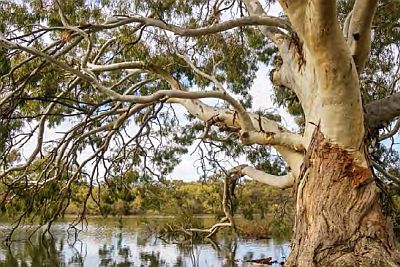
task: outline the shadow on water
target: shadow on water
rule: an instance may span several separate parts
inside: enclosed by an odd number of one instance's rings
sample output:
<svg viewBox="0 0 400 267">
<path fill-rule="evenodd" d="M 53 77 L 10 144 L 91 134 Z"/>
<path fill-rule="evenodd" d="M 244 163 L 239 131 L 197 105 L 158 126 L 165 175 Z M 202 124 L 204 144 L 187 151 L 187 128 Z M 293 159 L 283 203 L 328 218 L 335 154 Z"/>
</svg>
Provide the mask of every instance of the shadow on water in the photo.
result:
<svg viewBox="0 0 400 267">
<path fill-rule="evenodd" d="M 146 230 L 146 223 L 137 218 L 125 218 L 123 227 L 119 226 L 111 220 L 91 222 L 87 230 L 79 234 L 79 240 L 71 240 L 65 232 L 69 225 L 62 223 L 56 224 L 53 230 L 54 239 L 43 239 L 39 233 L 30 241 L 12 243 L 11 247 L 0 246 L 0 267 L 20 267 L 31 266 L 35 267 L 76 266 L 99 266 L 103 267 L 114 266 L 122 267 L 129 266 L 147 266 L 151 267 L 168 266 L 180 267 L 191 266 L 217 266 L 232 267 L 249 266 L 245 261 L 266 257 L 272 257 L 279 262 L 290 252 L 287 242 L 270 239 L 266 240 L 245 240 L 235 238 L 228 234 L 220 236 L 216 244 L 204 243 L 179 244 L 167 243 Z M 27 233 L 22 229 L 18 234 L 22 236 Z M 3 229 L 6 225 L 1 225 Z M 271 266 L 281 266 L 277 264 Z"/>
</svg>

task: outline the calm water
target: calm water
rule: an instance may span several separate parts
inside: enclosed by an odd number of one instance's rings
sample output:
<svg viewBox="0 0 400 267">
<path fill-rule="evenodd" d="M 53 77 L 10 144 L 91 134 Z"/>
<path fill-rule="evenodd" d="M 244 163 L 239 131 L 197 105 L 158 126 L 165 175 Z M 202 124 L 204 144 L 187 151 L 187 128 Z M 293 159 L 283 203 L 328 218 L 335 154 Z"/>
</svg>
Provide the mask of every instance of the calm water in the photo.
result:
<svg viewBox="0 0 400 267">
<path fill-rule="evenodd" d="M 60 222 L 54 225 L 52 232 L 55 240 L 42 242 L 40 236 L 35 236 L 31 242 L 14 242 L 9 250 L 6 246 L 0 246 L 0 267 L 29 266 L 83 266 L 87 267 L 98 266 L 149 266 L 153 267 L 164 266 L 200 266 L 248 266 L 247 260 L 271 257 L 281 263 L 289 252 L 289 246 L 287 241 L 278 241 L 273 239 L 263 240 L 252 240 L 234 239 L 226 235 L 219 238 L 217 247 L 210 244 L 191 244 L 183 245 L 168 243 L 159 239 L 149 231 L 149 226 L 165 223 L 167 219 L 155 218 L 125 218 L 120 221 L 116 219 L 91 218 L 86 231 L 80 233 L 77 240 L 67 234 L 68 224 Z M 0 236 L 11 226 L 5 222 L 0 222 Z M 24 229 L 17 233 L 17 238 L 23 238 L 28 230 Z M 280 266 L 279 263 L 272 266 Z"/>
</svg>

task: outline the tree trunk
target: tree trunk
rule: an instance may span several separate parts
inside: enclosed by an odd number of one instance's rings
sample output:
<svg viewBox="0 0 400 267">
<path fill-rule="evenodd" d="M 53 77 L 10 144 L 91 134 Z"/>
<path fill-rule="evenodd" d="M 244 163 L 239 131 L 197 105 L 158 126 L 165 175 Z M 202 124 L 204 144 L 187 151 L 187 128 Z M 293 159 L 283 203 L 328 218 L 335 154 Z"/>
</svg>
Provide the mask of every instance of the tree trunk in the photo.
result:
<svg viewBox="0 0 400 267">
<path fill-rule="evenodd" d="M 313 266 L 375 266 L 400 266 L 400 259 L 394 239 L 393 228 L 390 222 L 383 213 L 381 202 L 381 192 L 371 177 L 370 169 L 361 167 L 356 165 L 350 153 L 336 145 L 329 143 L 317 128 L 307 154 L 297 191 L 297 209 L 294 235 L 292 241 L 292 251 L 285 265 L 306 267 Z"/>
</svg>

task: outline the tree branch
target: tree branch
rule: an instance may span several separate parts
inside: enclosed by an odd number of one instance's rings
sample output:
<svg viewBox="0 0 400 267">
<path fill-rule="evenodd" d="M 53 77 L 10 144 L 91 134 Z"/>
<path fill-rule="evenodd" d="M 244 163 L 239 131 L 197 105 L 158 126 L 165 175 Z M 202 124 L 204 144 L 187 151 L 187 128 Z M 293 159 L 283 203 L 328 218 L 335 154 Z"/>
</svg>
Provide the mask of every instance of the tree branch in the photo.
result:
<svg viewBox="0 0 400 267">
<path fill-rule="evenodd" d="M 400 128 L 400 119 L 398 119 L 392 129 L 387 133 L 379 137 L 379 141 L 382 141 L 392 137 L 396 134 L 397 134 Z"/>
<path fill-rule="evenodd" d="M 313 116 L 320 114 L 313 114 L 315 104 L 318 100 L 316 98 L 318 88 L 314 84 L 316 79 L 315 74 L 315 68 L 310 59 L 307 59 L 307 51 L 303 46 L 303 42 L 297 35 L 293 34 L 289 36 L 280 31 L 279 33 L 273 28 L 265 26 L 258 26 L 259 30 L 268 38 L 272 40 L 279 50 L 279 60 L 275 65 L 275 69 L 270 73 L 271 81 L 275 86 L 283 86 L 291 90 L 295 93 L 303 107 L 306 121 L 317 121 L 320 119 Z M 248 11 L 251 15 L 266 15 L 262 6 L 258 0 L 243 0 L 246 6 Z M 305 134 L 311 136 L 312 132 L 308 133 L 306 130 Z"/>
<path fill-rule="evenodd" d="M 282 176 L 278 176 L 269 174 L 262 171 L 246 165 L 241 165 L 237 167 L 238 171 L 243 175 L 246 175 L 253 180 L 272 186 L 284 189 L 290 187 L 294 185 L 295 177 L 290 173 L 287 174 Z"/>
<path fill-rule="evenodd" d="M 29 166 L 36 158 L 37 156 L 41 151 L 42 150 L 44 134 L 45 130 L 45 126 L 48 115 L 51 113 L 54 108 L 56 104 L 56 102 L 51 102 L 48 106 L 42 117 L 39 121 L 38 130 L 37 140 L 36 145 L 34 149 L 27 160 L 24 164 L 20 164 L 16 166 L 8 168 L 4 172 L 0 173 L 0 178 L 4 177 L 6 175 L 11 172 L 23 170 Z M 54 98 L 59 98 L 64 96 L 67 92 L 68 91 L 65 91 L 60 93 Z"/>
<path fill-rule="evenodd" d="M 278 45 L 281 41 L 281 39 L 285 37 L 285 33 L 275 27 L 271 27 L 271 25 L 259 25 L 259 30 L 268 38 Z M 248 11 L 251 16 L 261 16 L 268 17 L 258 0 L 243 0 L 244 3 Z M 292 30 L 290 29 L 285 29 L 290 31 Z"/>
<path fill-rule="evenodd" d="M 382 99 L 376 100 L 370 103 L 365 106 L 366 114 L 366 124 L 368 128 L 372 129 L 377 128 L 381 128 L 384 124 L 389 122 L 396 118 L 396 117 L 400 116 L 400 93 L 396 93 Z"/>
<path fill-rule="evenodd" d="M 393 175 L 389 173 L 381 166 L 376 162 L 375 161 L 371 161 L 374 168 L 377 170 L 385 177 L 396 184 L 396 185 L 400 186 L 400 178 Z"/>
<path fill-rule="evenodd" d="M 178 103 L 185 107 L 190 114 L 203 121 L 211 123 L 222 128 L 230 127 L 235 129 L 238 131 L 242 129 L 240 122 L 239 122 L 237 113 L 233 110 L 229 109 L 215 108 L 197 100 L 179 99 L 169 99 L 174 103 Z M 255 131 L 261 131 L 278 134 L 286 134 L 290 136 L 295 135 L 280 125 L 276 122 L 271 120 L 256 113 L 248 113 L 252 124 L 254 127 Z M 294 175 L 297 175 L 300 169 L 300 166 L 303 160 L 303 154 L 294 150 L 292 145 L 286 146 L 287 144 L 283 142 L 279 144 L 274 145 L 275 149 L 281 154 L 284 159 L 289 165 L 293 171 Z M 241 131 L 242 135 L 247 131 Z M 298 141 L 301 137 L 297 137 Z"/>
<path fill-rule="evenodd" d="M 109 96 L 112 100 L 139 103 L 143 104 L 158 101 L 164 98 L 184 98 L 188 99 L 211 98 L 218 98 L 226 101 L 233 106 L 238 113 L 238 119 L 240 120 L 242 127 L 248 131 L 255 130 L 249 119 L 246 111 L 242 105 L 235 99 L 225 92 L 214 91 L 204 92 L 191 92 L 179 91 L 180 87 L 174 88 L 177 90 L 161 90 L 151 95 L 144 96 L 122 95 L 102 85 L 90 72 L 93 71 L 99 72 L 117 70 L 131 68 L 135 69 L 140 68 L 153 70 L 157 74 L 166 79 L 172 87 L 176 86 L 176 81 L 164 72 L 154 68 L 146 68 L 145 64 L 138 62 L 125 62 L 107 65 L 98 65 L 88 64 L 89 69 L 85 73 L 73 68 L 66 64 L 57 60 L 51 56 L 36 49 L 31 47 L 26 47 L 9 41 L 0 35 L 0 46 L 11 49 L 18 49 L 43 58 L 47 61 L 54 64 L 84 80 L 90 83 L 100 92 Z"/>
<path fill-rule="evenodd" d="M 93 61 L 94 64 L 96 64 L 105 51 L 112 43 L 116 42 L 117 38 L 113 37 L 115 38 L 112 38 L 106 41 L 99 49 Z"/>
<path fill-rule="evenodd" d="M 294 28 L 304 43 L 303 48 L 306 64 L 313 64 L 314 68 L 316 85 L 319 99 L 313 103 L 318 107 L 313 110 L 321 124 L 321 130 L 328 139 L 337 144 L 348 149 L 357 150 L 362 142 L 364 136 L 363 109 L 362 111 L 361 96 L 358 75 L 351 53 L 339 25 L 337 18 L 337 9 L 335 0 L 318 0 L 312 1 L 290 0 L 280 0 L 280 2 Z"/>
<path fill-rule="evenodd" d="M 238 18 L 233 20 L 225 21 L 220 23 L 214 24 L 210 26 L 192 29 L 174 25 L 163 22 L 163 21 L 147 17 L 136 16 L 134 17 L 121 17 L 116 16 L 112 18 L 111 23 L 107 22 L 102 25 L 92 25 L 92 28 L 95 30 L 111 28 L 117 27 L 121 25 L 125 25 L 131 23 L 141 23 L 142 25 L 151 26 L 166 30 L 174 33 L 181 36 L 195 37 L 198 36 L 213 34 L 232 29 L 238 27 L 246 26 L 265 25 L 273 27 L 277 27 L 285 29 L 290 31 L 290 25 L 287 20 L 271 16 L 250 16 Z"/>
<path fill-rule="evenodd" d="M 346 18 L 343 25 L 343 35 L 347 38 L 349 30 L 351 20 L 353 11 L 350 11 L 346 17 Z"/>
<path fill-rule="evenodd" d="M 226 91 L 222 84 L 217 79 L 214 75 L 211 75 L 206 73 L 195 66 L 194 64 L 188 57 L 178 53 L 175 54 L 182 59 L 192 68 L 194 72 L 203 77 L 213 82 L 218 89 L 218 90 L 222 91 Z"/>
<path fill-rule="evenodd" d="M 368 57 L 371 45 L 371 28 L 375 12 L 378 4 L 378 0 L 372 0 L 368 1 L 364 0 L 356 0 L 353 9 L 351 13 L 351 20 L 349 24 L 346 37 L 347 37 L 347 42 L 350 47 L 351 51 L 358 73 L 361 73 L 363 70 Z"/>
<path fill-rule="evenodd" d="M 289 132 L 282 131 L 277 133 L 273 132 L 259 131 L 253 131 L 249 132 L 241 132 L 240 137 L 243 144 L 249 145 L 253 144 L 268 145 L 278 145 L 287 147 L 297 151 L 301 152 L 305 150 L 303 143 L 303 139 L 302 135 Z"/>
</svg>

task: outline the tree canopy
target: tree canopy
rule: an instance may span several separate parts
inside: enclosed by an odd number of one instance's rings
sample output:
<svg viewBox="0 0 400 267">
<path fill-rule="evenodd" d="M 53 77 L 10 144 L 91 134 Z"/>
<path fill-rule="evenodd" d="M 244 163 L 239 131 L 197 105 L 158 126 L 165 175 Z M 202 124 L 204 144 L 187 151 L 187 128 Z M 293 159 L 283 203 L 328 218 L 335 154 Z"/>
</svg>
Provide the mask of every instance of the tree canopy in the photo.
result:
<svg viewBox="0 0 400 267">
<path fill-rule="evenodd" d="M 350 168 L 360 176 L 351 184 L 357 186 L 365 181 L 370 166 L 375 178 L 400 186 L 398 156 L 394 140 L 399 128 L 400 101 L 400 5 L 398 1 L 310 1 L 309 5 L 297 0 L 266 1 L 250 0 L 131 1 L 85 0 L 39 0 L 23 1 L 5 0 L 0 2 L 0 146 L 1 210 L 16 206 L 17 225 L 27 219 L 41 217 L 43 224 L 49 225 L 68 208 L 75 183 L 87 183 L 86 199 L 101 201 L 94 193 L 93 186 L 121 184 L 121 188 L 138 179 L 163 181 L 189 152 L 188 147 L 195 145 L 199 154 L 202 177 L 238 172 L 255 180 L 282 188 L 298 185 L 305 172 L 317 129 L 331 142 L 351 154 Z M 265 88 L 256 88 L 260 92 L 273 91 L 275 107 L 285 108 L 296 120 L 298 126 L 286 129 L 279 112 L 270 112 L 270 105 L 263 110 L 253 110 L 253 96 L 249 93 L 259 69 L 265 70 Z M 33 148 L 27 155 L 20 152 L 29 145 Z"/>
</svg>

